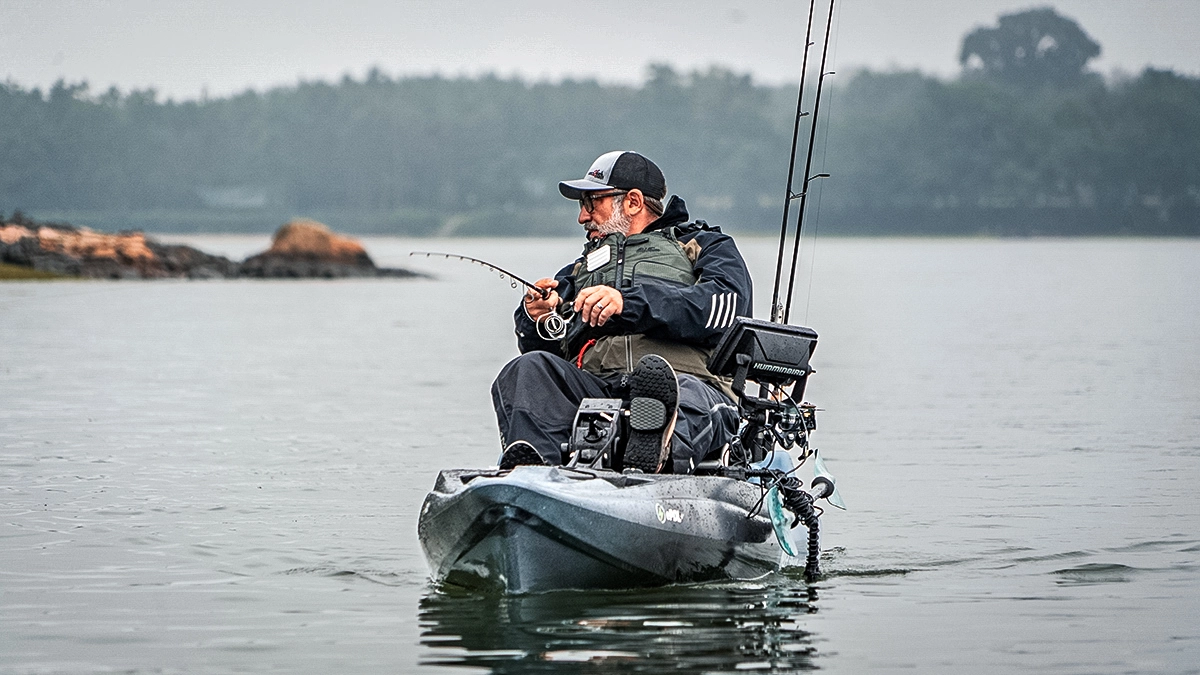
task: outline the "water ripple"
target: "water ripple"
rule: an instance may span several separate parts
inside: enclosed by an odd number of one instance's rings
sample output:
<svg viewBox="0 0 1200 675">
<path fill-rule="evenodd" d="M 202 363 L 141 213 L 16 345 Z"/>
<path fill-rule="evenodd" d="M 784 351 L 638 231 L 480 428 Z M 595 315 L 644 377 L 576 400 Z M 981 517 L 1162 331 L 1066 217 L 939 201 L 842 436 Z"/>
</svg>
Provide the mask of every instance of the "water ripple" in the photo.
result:
<svg viewBox="0 0 1200 675">
<path fill-rule="evenodd" d="M 1051 573 L 1063 578 L 1057 583 L 1081 585 L 1115 583 L 1122 583 L 1130 581 L 1133 576 L 1142 570 L 1126 565 L 1113 563 L 1086 563 L 1070 568 L 1055 570 Z"/>
</svg>

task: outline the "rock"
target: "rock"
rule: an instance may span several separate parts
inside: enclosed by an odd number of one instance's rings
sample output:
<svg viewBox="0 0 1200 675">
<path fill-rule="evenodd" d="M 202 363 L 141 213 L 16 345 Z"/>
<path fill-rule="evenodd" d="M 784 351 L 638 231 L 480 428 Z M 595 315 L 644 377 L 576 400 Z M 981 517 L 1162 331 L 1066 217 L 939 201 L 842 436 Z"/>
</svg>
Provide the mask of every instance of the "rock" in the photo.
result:
<svg viewBox="0 0 1200 675">
<path fill-rule="evenodd" d="M 413 277 L 422 275 L 403 269 L 378 268 L 360 243 L 347 237 L 333 233 L 323 224 L 312 220 L 298 219 L 285 224 L 276 231 L 270 248 L 265 252 L 249 257 L 240 265 L 241 276 L 268 278 L 334 278 L 357 277 Z"/>
<path fill-rule="evenodd" d="M 162 244 L 147 237 L 141 232 L 126 232 L 107 234 L 63 224 L 35 224 L 27 220 L 14 218 L 14 222 L 0 224 L 0 261 L 60 275 L 93 278 L 120 279 L 186 277 L 199 278 L 236 276 L 237 264 L 223 257 L 210 255 L 188 246 Z"/>
<path fill-rule="evenodd" d="M 107 234 L 63 224 L 36 224 L 17 213 L 9 222 L 0 223 L 0 261 L 62 276 L 113 279 L 142 279 L 165 278 L 211 279 L 244 277 L 273 278 L 415 277 L 424 275 L 407 270 L 378 268 L 359 242 L 332 232 L 323 224 L 309 220 L 297 220 L 284 225 L 275 233 L 271 248 L 240 263 L 187 246 L 163 244 L 136 231 Z"/>
<path fill-rule="evenodd" d="M 230 278 L 238 276 L 239 264 L 222 256 L 212 255 L 186 245 L 165 245 L 151 239 L 147 241 L 148 248 L 154 253 L 169 276 L 185 276 L 190 279 L 207 279 Z"/>
<path fill-rule="evenodd" d="M 272 247 L 265 253 L 279 256 L 312 259 L 355 265 L 370 266 L 375 265 L 361 244 L 353 239 L 332 233 L 327 226 L 317 221 L 306 219 L 296 219 L 280 227 L 273 236 Z"/>
</svg>

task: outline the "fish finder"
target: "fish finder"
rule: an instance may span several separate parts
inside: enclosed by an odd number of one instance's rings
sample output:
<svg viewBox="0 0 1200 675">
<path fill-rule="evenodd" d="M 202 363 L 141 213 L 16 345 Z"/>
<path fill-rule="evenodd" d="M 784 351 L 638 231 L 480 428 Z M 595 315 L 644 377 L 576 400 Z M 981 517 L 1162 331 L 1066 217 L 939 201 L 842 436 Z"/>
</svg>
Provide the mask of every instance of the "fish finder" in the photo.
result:
<svg viewBox="0 0 1200 675">
<path fill-rule="evenodd" d="M 737 317 L 722 337 L 707 363 L 708 370 L 719 376 L 732 378 L 732 389 L 738 397 L 740 415 L 746 423 L 731 446 L 730 465 L 760 462 L 776 444 L 788 449 L 798 444 L 803 454 L 807 455 L 807 437 L 816 427 L 816 407 L 801 402 L 808 377 L 814 370 L 809 363 L 817 342 L 817 333 L 810 328 L 741 317 Z M 760 384 L 758 396 L 746 393 L 746 384 L 751 381 Z"/>
<path fill-rule="evenodd" d="M 817 342 L 817 333 L 810 328 L 741 317 L 737 317 L 731 327 L 727 329 L 707 363 L 708 369 L 715 375 L 734 378 L 733 390 L 743 397 L 746 380 L 779 387 L 794 386 L 792 397 L 802 397 L 808 375 L 814 372 L 809 362 Z"/>
</svg>

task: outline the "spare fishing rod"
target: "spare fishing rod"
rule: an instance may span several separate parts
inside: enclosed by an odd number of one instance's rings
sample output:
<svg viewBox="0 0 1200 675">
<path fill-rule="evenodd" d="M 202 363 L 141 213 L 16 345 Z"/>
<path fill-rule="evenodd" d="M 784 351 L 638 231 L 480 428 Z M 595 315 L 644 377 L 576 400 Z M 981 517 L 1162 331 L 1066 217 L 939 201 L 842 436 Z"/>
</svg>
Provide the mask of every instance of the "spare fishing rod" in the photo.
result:
<svg viewBox="0 0 1200 675">
<path fill-rule="evenodd" d="M 796 229 L 787 294 L 784 306 L 783 324 L 789 322 L 792 303 L 793 288 L 798 264 L 798 256 L 806 205 L 809 182 L 820 178 L 829 177 L 827 173 L 812 175 L 811 171 L 817 128 L 817 122 L 824 82 L 827 75 L 834 74 L 825 70 L 826 66 L 833 18 L 835 0 L 829 0 L 829 8 L 819 76 L 812 117 L 810 123 L 810 134 L 806 162 L 798 211 Z"/>
<path fill-rule="evenodd" d="M 789 167 L 771 306 L 771 322 L 788 324 L 790 316 L 790 310 L 806 201 L 808 186 L 811 181 L 829 174 L 812 175 L 811 170 L 820 101 L 824 79 L 827 74 L 825 70 L 835 0 L 830 0 L 820 72 L 813 110 L 811 116 L 803 108 L 809 50 L 814 44 L 811 39 L 816 0 L 810 0 L 800 83 L 797 98 L 797 106 L 789 162 Z M 781 287 L 783 263 L 790 213 L 791 201 L 800 199 L 786 299 L 782 305 L 779 298 Z M 810 132 L 804 172 L 799 193 L 794 192 L 794 182 L 801 118 L 810 116 Z"/>
<path fill-rule="evenodd" d="M 456 259 L 477 264 L 497 273 L 501 279 L 509 279 L 512 288 L 524 287 L 535 292 L 544 300 L 548 299 L 551 293 L 549 289 L 541 288 L 503 268 L 491 263 L 475 258 L 457 254 L 437 252 L 413 251 L 408 255 L 413 256 L 422 255 L 426 257 L 438 256 L 448 259 Z M 562 339 L 566 333 L 566 323 L 572 312 L 569 308 L 564 308 L 567 314 L 560 313 L 556 307 L 535 322 L 539 337 L 545 340 L 554 341 Z"/>
<path fill-rule="evenodd" d="M 812 167 L 821 99 L 826 71 L 835 0 L 829 0 L 818 80 L 811 115 L 804 110 L 804 98 L 816 5 L 816 0 L 810 1 L 792 141 L 789 157 L 788 173 L 772 297 L 770 323 L 785 325 L 789 324 L 809 183 L 828 174 L 813 175 Z M 812 484 L 812 492 L 805 491 L 802 482 L 787 472 L 778 472 L 769 468 L 749 471 L 771 473 L 770 488 L 763 495 L 769 499 L 772 524 L 782 549 L 789 555 L 796 555 L 786 532 L 782 513 L 785 508 L 795 514 L 791 527 L 802 521 L 808 533 L 804 574 L 805 580 L 811 583 L 820 577 L 819 509 L 814 506 L 814 500 L 834 497 L 835 490 L 832 478 L 822 478 L 818 459 L 818 476 Z M 750 355 L 739 355 L 739 366 L 734 389 L 739 395 L 739 408 L 749 402 L 752 408 L 760 408 L 735 441 L 748 438 L 751 444 L 761 450 L 764 445 L 791 447 L 790 436 L 780 435 L 780 425 L 794 426 L 777 402 L 785 393 L 786 382 L 782 379 L 773 383 L 757 372 L 761 395 L 757 400 L 744 395 L 743 388 L 751 360 Z M 784 254 L 787 240 L 791 203 L 799 199 L 786 297 L 780 302 Z M 799 192 L 794 189 L 801 119 L 807 116 L 810 127 L 806 156 Z M 803 424 L 803 445 L 807 449 L 807 432 L 815 429 L 815 416 L 810 427 L 807 419 Z M 810 370 L 805 362 L 805 367 L 794 371 L 805 377 Z M 792 387 L 799 386 L 802 394 L 803 386 L 793 380 Z"/>
<path fill-rule="evenodd" d="M 803 110 L 803 98 L 805 86 L 809 51 L 812 45 L 811 36 L 816 0 L 810 0 L 801 72 L 788 168 L 787 186 L 785 197 L 773 289 L 770 321 L 777 322 L 780 308 L 779 303 L 780 284 L 791 202 L 796 196 L 793 191 L 795 167 L 801 119 L 807 115 Z"/>
</svg>

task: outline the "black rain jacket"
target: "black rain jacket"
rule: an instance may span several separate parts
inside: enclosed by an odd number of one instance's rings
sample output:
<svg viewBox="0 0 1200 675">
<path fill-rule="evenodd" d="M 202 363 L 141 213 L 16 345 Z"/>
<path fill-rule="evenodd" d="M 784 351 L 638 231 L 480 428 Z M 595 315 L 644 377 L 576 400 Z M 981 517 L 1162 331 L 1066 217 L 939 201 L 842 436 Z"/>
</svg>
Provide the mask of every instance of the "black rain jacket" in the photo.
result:
<svg viewBox="0 0 1200 675">
<path fill-rule="evenodd" d="M 750 316 L 752 311 L 752 282 L 746 265 L 732 238 L 702 221 L 690 222 L 684 200 L 672 195 L 662 214 L 646 231 L 674 227 L 681 246 L 693 241 L 700 247 L 693 266 L 697 282 L 689 286 L 655 278 L 644 278 L 623 292 L 623 312 L 609 319 L 604 326 L 589 329 L 594 337 L 609 335 L 644 335 L 651 338 L 689 344 L 705 349 L 713 348 L 734 316 Z M 574 361 L 576 354 L 564 354 L 561 342 L 543 340 L 521 304 L 514 314 L 520 352 L 547 351 Z M 565 304 L 573 303 L 577 290 L 572 272 L 583 260 L 582 256 L 561 269 L 554 277 L 559 283 L 556 289 Z"/>
</svg>

